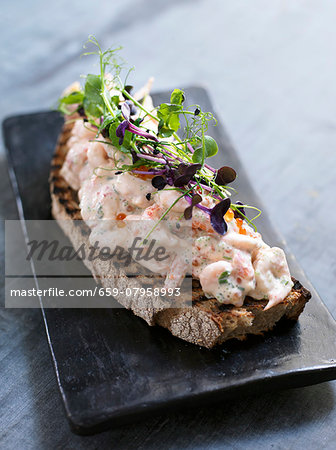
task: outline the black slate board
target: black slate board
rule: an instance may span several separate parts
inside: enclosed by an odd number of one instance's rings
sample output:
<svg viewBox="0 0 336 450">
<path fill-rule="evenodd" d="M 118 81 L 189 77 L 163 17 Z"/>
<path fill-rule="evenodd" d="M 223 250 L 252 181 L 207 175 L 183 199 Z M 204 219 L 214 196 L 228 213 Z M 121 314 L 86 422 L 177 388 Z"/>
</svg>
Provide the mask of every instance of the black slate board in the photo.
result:
<svg viewBox="0 0 336 450">
<path fill-rule="evenodd" d="M 283 246 L 286 251 L 292 273 L 312 294 L 312 298 L 295 326 L 283 323 L 264 337 L 253 337 L 243 343 L 231 342 L 210 351 L 191 345 L 171 336 L 166 330 L 148 327 L 144 322 L 128 311 L 120 309 L 104 310 L 70 310 L 42 309 L 47 334 L 57 378 L 67 417 L 74 432 L 85 434 L 93 433 L 121 423 L 138 419 L 159 410 L 222 400 L 226 397 L 242 395 L 246 392 L 262 393 L 270 390 L 308 385 L 336 378 L 336 324 L 282 240 L 264 214 L 258 226 L 268 244 Z M 48 177 L 50 161 L 63 120 L 56 112 L 43 112 L 7 118 L 4 122 L 3 127 L 13 185 L 17 198 L 20 215 L 26 219 L 50 219 L 50 202 L 48 186 Z M 218 125 L 209 132 L 217 139 L 221 151 L 214 163 L 232 165 L 239 172 L 239 180 L 235 183 L 244 202 L 261 206 L 236 155 L 222 127 Z M 205 89 L 195 87 L 186 90 L 189 103 L 198 103 L 206 110 L 214 110 Z M 168 93 L 154 95 L 155 104 L 170 97 Z M 254 176 L 267 176 L 267 174 L 254 174 Z"/>
</svg>

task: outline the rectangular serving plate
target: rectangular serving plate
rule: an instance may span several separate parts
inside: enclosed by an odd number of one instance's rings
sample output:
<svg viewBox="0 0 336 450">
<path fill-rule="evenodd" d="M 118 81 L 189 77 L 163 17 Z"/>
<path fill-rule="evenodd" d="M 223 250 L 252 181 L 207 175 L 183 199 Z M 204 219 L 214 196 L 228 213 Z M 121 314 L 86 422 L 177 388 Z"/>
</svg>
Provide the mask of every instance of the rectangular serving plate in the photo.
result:
<svg viewBox="0 0 336 450">
<path fill-rule="evenodd" d="M 288 249 L 286 245 L 264 214 L 257 227 L 269 244 L 281 246 L 286 252 L 292 273 L 313 295 L 296 325 L 284 322 L 263 337 L 252 337 L 243 342 L 231 341 L 209 351 L 175 338 L 167 331 L 158 327 L 150 327 L 141 319 L 124 309 L 42 309 L 43 316 L 57 381 L 71 428 L 77 434 L 91 434 L 119 424 L 143 418 L 158 411 L 216 401 L 250 392 L 261 393 L 272 390 L 311 385 L 336 378 L 336 323 Z M 51 219 L 48 179 L 51 158 L 64 120 L 54 111 L 10 117 L 4 121 L 3 128 L 11 178 L 21 219 Z M 238 188 L 240 197 L 245 202 L 261 207 L 261 202 L 255 194 L 246 174 L 222 126 L 218 124 L 209 133 L 217 140 L 220 150 L 213 165 L 231 165 L 239 174 Z M 189 104 L 200 104 L 203 110 L 214 111 L 208 94 L 203 88 L 193 87 L 185 90 Z M 154 104 L 169 100 L 169 92 L 153 94 Z"/>
</svg>

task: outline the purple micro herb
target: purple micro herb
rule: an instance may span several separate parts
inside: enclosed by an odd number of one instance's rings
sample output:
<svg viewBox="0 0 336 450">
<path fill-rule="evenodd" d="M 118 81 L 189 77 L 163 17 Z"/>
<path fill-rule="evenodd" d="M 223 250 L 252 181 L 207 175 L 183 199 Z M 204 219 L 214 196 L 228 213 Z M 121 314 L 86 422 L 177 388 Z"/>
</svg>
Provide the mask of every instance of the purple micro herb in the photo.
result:
<svg viewBox="0 0 336 450">
<path fill-rule="evenodd" d="M 171 186 L 175 185 L 174 184 L 174 173 L 168 162 L 167 162 L 166 166 L 165 164 L 166 176 L 167 184 Z"/>
<path fill-rule="evenodd" d="M 129 122 L 128 123 L 128 128 L 127 128 L 131 133 L 153 140 L 157 142 L 158 140 L 156 137 L 151 134 L 144 131 L 140 128 Z"/>
<path fill-rule="evenodd" d="M 126 100 L 125 103 L 129 106 L 130 110 L 130 115 L 132 116 L 137 114 L 138 110 L 134 104 L 131 100 Z"/>
<path fill-rule="evenodd" d="M 152 186 L 157 189 L 160 190 L 164 189 L 167 183 L 165 179 L 161 176 L 155 176 L 152 180 Z"/>
<path fill-rule="evenodd" d="M 157 170 L 153 169 L 147 170 L 140 170 L 134 169 L 130 171 L 133 172 L 131 173 L 146 175 L 161 175 L 165 174 L 165 170 Z"/>
<path fill-rule="evenodd" d="M 132 149 L 130 150 L 132 158 L 132 163 L 135 164 L 140 159 L 135 151 L 135 150 Z"/>
<path fill-rule="evenodd" d="M 245 218 L 244 216 L 246 215 L 245 210 L 243 207 L 239 208 L 238 210 L 234 210 L 234 217 L 236 218 L 240 218 L 244 220 Z M 236 205 L 243 205 L 243 203 L 239 201 L 238 202 L 237 200 Z"/>
<path fill-rule="evenodd" d="M 78 107 L 77 113 L 78 113 L 80 117 L 86 117 L 85 111 L 82 105 L 79 109 Z"/>
<path fill-rule="evenodd" d="M 126 85 L 125 84 L 124 89 L 128 94 L 132 94 L 131 93 L 133 89 L 133 86 L 131 85 Z"/>
<path fill-rule="evenodd" d="M 157 137 L 153 135 L 142 130 L 142 129 L 130 122 L 131 108 L 128 102 L 124 102 L 121 106 L 121 110 L 122 114 L 125 119 L 116 129 L 116 136 L 119 137 L 119 145 L 122 145 L 124 138 L 126 130 L 130 131 L 132 133 L 146 138 L 158 142 Z"/>
<path fill-rule="evenodd" d="M 190 220 L 192 217 L 192 213 L 193 207 L 200 203 L 203 200 L 200 194 L 194 194 L 191 199 L 190 197 L 186 196 L 185 197 L 190 204 L 190 206 L 185 209 L 184 212 L 184 217 L 186 220 Z"/>
<path fill-rule="evenodd" d="M 181 187 L 187 185 L 192 179 L 196 173 L 202 166 L 201 164 L 193 164 L 187 165 L 182 163 L 183 164 L 178 165 L 177 176 L 174 181 L 174 186 L 177 187 Z"/>
<path fill-rule="evenodd" d="M 237 175 L 235 170 L 232 168 L 227 166 L 223 166 L 218 170 L 215 178 L 215 182 L 219 185 L 226 185 L 234 181 L 235 180 Z"/>
<path fill-rule="evenodd" d="M 211 209 L 210 216 L 210 221 L 212 226 L 216 232 L 222 235 L 226 233 L 227 229 L 227 225 L 224 219 L 224 216 L 228 210 L 231 204 L 230 198 L 226 198 L 217 204 Z"/>
<path fill-rule="evenodd" d="M 141 153 L 137 153 L 137 156 L 140 158 L 151 161 L 156 162 L 161 164 L 165 164 L 167 162 L 164 159 L 148 155 L 149 154 Z"/>
<path fill-rule="evenodd" d="M 130 120 L 131 110 L 131 108 L 128 102 L 126 100 L 121 106 L 121 111 L 124 118 L 128 121 Z"/>
<path fill-rule="evenodd" d="M 187 147 L 191 153 L 194 153 L 194 150 L 192 146 L 188 141 L 187 143 Z"/>
<path fill-rule="evenodd" d="M 119 137 L 119 145 L 122 145 L 123 143 L 124 138 L 126 130 L 128 127 L 128 122 L 129 121 L 125 120 L 117 127 L 116 132 L 116 136 Z"/>
</svg>

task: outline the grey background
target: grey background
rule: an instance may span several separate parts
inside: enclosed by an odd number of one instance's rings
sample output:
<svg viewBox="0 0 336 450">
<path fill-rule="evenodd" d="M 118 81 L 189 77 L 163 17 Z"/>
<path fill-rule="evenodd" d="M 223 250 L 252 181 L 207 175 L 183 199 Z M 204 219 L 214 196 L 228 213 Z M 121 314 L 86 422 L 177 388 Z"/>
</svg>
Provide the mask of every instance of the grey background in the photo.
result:
<svg viewBox="0 0 336 450">
<path fill-rule="evenodd" d="M 125 59 L 137 69 L 134 79 L 139 86 L 151 75 L 155 76 L 155 90 L 201 84 L 208 87 L 220 118 L 224 123 L 272 220 L 281 231 L 298 260 L 332 313 L 336 316 L 335 288 L 335 238 L 336 118 L 335 50 L 336 34 L 336 3 L 330 0 L 170 0 L 59 1 L 47 3 L 40 0 L 2 2 L 0 21 L 0 57 L 1 117 L 50 108 L 64 88 L 82 74 L 95 70 L 94 59 L 79 58 L 87 34 L 94 33 L 104 47 L 123 44 Z M 78 437 L 71 434 L 64 417 L 39 311 L 0 310 L 0 444 L 2 448 L 253 448 L 334 448 L 336 437 L 336 382 L 235 401 L 183 413 L 169 414 L 93 437 Z M 16 210 L 6 171 L 2 146 L 0 154 L 0 212 L 2 218 L 16 218 Z"/>
</svg>

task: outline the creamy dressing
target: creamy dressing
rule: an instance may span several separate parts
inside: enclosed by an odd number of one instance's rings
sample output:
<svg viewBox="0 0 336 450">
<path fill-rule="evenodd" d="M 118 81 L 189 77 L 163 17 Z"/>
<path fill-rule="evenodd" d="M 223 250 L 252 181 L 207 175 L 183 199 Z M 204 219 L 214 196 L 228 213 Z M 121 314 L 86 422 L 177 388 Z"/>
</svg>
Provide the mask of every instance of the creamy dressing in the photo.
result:
<svg viewBox="0 0 336 450">
<path fill-rule="evenodd" d="M 169 259 L 161 262 L 151 260 L 140 263 L 152 271 L 166 276 L 166 286 L 173 287 L 179 284 L 192 266 L 192 275 L 199 280 L 206 296 L 215 298 L 221 303 L 242 306 L 247 295 L 259 300 L 268 299 L 267 309 L 283 301 L 293 286 L 284 252 L 278 248 L 272 248 L 263 241 L 261 235 L 240 219 L 235 219 L 230 209 L 225 218 L 229 228 L 224 237 L 214 231 L 206 214 L 198 208 L 194 208 L 192 222 L 193 242 L 187 239 L 186 221 L 181 221 L 181 230 L 170 229 L 169 222 L 179 220 L 185 209 L 189 204 L 183 197 L 174 206 L 167 216 L 169 220 L 163 221 L 150 237 L 169 250 Z M 181 194 L 172 190 L 163 190 L 158 192 L 153 188 L 150 178 L 125 172 L 115 175 L 116 167 L 129 162 L 128 156 L 115 149 L 112 145 L 95 142 L 95 131 L 91 129 L 81 120 L 76 120 L 69 143 L 70 148 L 61 171 L 63 177 L 73 189 L 78 190 L 82 216 L 92 229 L 90 241 L 98 241 L 112 250 L 117 245 L 128 248 L 136 236 L 150 231 L 153 225 Z M 215 204 L 213 198 L 203 195 L 202 205 L 211 207 Z M 192 244 L 192 262 L 187 258 Z M 118 221 L 124 224 L 117 227 Z M 107 140 L 100 136 L 98 140 Z M 115 219 L 110 221 L 100 219 Z"/>
</svg>

